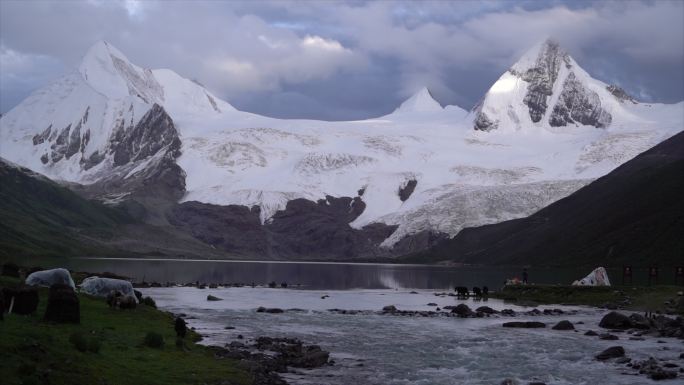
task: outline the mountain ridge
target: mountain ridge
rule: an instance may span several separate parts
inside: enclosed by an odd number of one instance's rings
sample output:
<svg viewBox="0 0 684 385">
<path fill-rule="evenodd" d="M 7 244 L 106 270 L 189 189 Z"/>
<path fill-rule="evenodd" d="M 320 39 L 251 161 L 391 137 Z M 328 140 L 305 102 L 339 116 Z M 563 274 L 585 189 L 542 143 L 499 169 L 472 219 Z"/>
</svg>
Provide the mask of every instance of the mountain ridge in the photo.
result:
<svg viewBox="0 0 684 385">
<path fill-rule="evenodd" d="M 376 251 L 358 251 L 359 255 L 394 255 L 415 236 L 430 240 L 456 235 L 463 228 L 526 216 L 569 194 L 682 129 L 683 104 L 663 105 L 638 103 L 590 78 L 570 57 L 577 84 L 564 72 L 553 84 L 550 97 L 546 81 L 553 72 L 536 71 L 539 54 L 533 62 L 537 78 L 527 81 L 509 72 L 493 85 L 478 112 L 499 121 L 497 129 L 476 130 L 478 115 L 452 106 L 441 107 L 424 87 L 392 113 L 375 119 L 346 122 L 273 119 L 237 110 L 200 85 L 169 70 L 153 70 L 137 67 L 107 42 L 99 42 L 87 53 L 79 70 L 38 91 L 0 118 L 0 156 L 60 181 L 73 184 L 80 194 L 114 205 L 126 205 L 152 224 L 173 226 L 169 219 L 178 205 L 194 202 L 204 205 L 239 206 L 250 211 L 257 206 L 260 226 L 267 226 L 289 210 L 289 202 L 308 201 L 308 214 L 299 209 L 297 215 L 326 216 L 316 202 L 329 202 L 327 197 L 363 201 L 364 211 L 346 221 L 328 220 L 329 232 L 363 233 L 368 226 L 382 227 L 383 239 L 372 238 Z M 577 117 L 584 102 L 596 102 L 585 90 L 595 92 L 602 107 L 611 114 L 610 123 L 598 128 Z M 543 117 L 533 123 L 531 116 L 543 103 L 539 96 L 527 97 L 530 81 L 549 99 L 544 115 L 548 118 L 560 100 L 567 109 L 556 114 L 568 124 L 555 126 Z M 559 48 L 546 44 L 552 70 L 566 71 L 565 60 Z M 528 117 L 529 123 L 511 121 L 509 107 L 520 117 Z M 225 220 L 235 221 L 252 219 L 239 215 Z M 205 215 L 207 210 L 197 208 L 192 214 Z M 511 94 L 509 80 L 516 91 Z M 203 219 L 192 217 L 193 224 Z M 522 71 L 522 64 L 512 66 Z"/>
</svg>

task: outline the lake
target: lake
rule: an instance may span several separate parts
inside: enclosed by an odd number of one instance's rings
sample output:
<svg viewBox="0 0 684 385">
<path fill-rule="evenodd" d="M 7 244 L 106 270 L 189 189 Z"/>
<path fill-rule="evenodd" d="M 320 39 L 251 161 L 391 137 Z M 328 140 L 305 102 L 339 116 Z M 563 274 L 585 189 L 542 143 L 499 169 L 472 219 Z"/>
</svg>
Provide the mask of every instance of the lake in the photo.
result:
<svg viewBox="0 0 684 385">
<path fill-rule="evenodd" d="M 507 278 L 521 277 L 522 268 L 419 265 L 306 262 L 271 262 L 161 259 L 135 259 L 77 258 L 63 259 L 43 258 L 30 260 L 21 264 L 41 266 L 45 268 L 62 267 L 77 271 L 96 272 L 110 272 L 129 277 L 136 282 L 183 283 L 192 282 L 226 284 L 240 283 L 247 285 L 264 285 L 272 281 L 279 283 L 286 282 L 289 286 L 309 290 L 328 289 L 342 290 L 349 289 L 423 289 L 446 290 L 459 286 L 488 286 L 491 290 L 501 287 Z M 559 269 L 529 268 L 529 281 L 539 284 L 568 284 L 587 275 L 591 269 Z M 608 269 L 609 276 L 614 284 L 620 283 L 619 269 Z M 635 270 L 635 283 L 645 283 L 645 271 L 640 278 Z"/>
</svg>

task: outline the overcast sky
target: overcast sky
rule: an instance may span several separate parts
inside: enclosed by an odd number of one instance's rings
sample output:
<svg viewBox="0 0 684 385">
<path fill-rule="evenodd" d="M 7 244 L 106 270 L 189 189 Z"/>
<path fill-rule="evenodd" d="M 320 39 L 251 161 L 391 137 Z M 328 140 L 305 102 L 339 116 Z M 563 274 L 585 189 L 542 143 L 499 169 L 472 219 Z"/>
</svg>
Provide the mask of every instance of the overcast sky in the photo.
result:
<svg viewBox="0 0 684 385">
<path fill-rule="evenodd" d="M 34 90 L 77 67 L 88 47 L 103 38 L 124 52 L 133 63 L 146 68 L 170 68 L 185 77 L 195 79 L 239 109 L 277 117 L 301 117 L 339 120 L 378 116 L 392 111 L 400 102 L 422 86 L 428 86 L 441 104 L 456 104 L 467 109 L 475 105 L 491 85 L 528 47 L 547 36 L 555 38 L 591 75 L 607 83 L 618 84 L 643 101 L 676 102 L 684 99 L 684 1 L 625 1 L 607 2 L 577 1 L 531 1 L 367 2 L 363 1 L 257 2 L 114 1 L 104 0 L 39 2 L 0 0 L 0 112 L 8 111 Z"/>
</svg>

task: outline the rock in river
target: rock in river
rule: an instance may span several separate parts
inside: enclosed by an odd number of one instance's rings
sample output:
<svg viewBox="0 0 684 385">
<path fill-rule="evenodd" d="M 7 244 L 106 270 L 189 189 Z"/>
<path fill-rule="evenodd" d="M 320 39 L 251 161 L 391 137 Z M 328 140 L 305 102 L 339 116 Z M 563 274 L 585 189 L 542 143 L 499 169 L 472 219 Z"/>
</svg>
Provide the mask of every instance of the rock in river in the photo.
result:
<svg viewBox="0 0 684 385">
<path fill-rule="evenodd" d="M 623 314 L 614 311 L 605 315 L 601 320 L 599 324 L 600 327 L 610 329 L 628 329 L 633 326 L 629 318 Z"/>
<path fill-rule="evenodd" d="M 545 324 L 541 322 L 531 321 L 515 321 L 511 322 L 507 322 L 503 323 L 503 327 L 516 328 L 545 328 L 546 326 Z"/>
<path fill-rule="evenodd" d="M 605 360 L 613 358 L 623 357 L 625 355 L 625 351 L 623 347 L 621 346 L 614 346 L 607 349 L 606 349 L 594 357 L 599 360 Z"/>
<path fill-rule="evenodd" d="M 559 322 L 554 326 L 551 328 L 554 330 L 574 330 L 574 326 L 573 325 L 570 321 L 566 320 L 563 320 Z"/>
</svg>

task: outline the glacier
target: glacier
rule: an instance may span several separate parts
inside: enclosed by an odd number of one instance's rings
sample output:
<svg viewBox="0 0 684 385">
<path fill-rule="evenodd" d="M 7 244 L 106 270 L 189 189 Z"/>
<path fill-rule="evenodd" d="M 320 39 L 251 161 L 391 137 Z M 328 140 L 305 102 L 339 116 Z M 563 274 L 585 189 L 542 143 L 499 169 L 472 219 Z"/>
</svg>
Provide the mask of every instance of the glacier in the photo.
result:
<svg viewBox="0 0 684 385">
<path fill-rule="evenodd" d="M 0 156 L 55 180 L 97 187 L 99 199 L 116 203 L 161 173 L 177 192 L 169 195 L 178 203 L 194 201 L 217 205 L 259 206 L 259 219 L 265 225 L 292 200 L 302 198 L 316 202 L 327 197 L 360 197 L 366 209 L 348 224 L 356 230 L 377 222 L 397 227 L 381 246 L 390 249 L 403 238 L 426 230 L 454 237 L 461 229 L 526 216 L 564 197 L 684 128 L 684 102 L 671 105 L 639 102 L 615 92 L 616 88 L 593 78 L 555 43 L 548 40 L 538 43 L 495 82 L 478 105 L 469 111 L 456 106 L 441 106 L 424 87 L 387 116 L 355 121 L 324 121 L 297 119 L 277 119 L 240 111 L 199 84 L 166 69 L 144 69 L 133 64 L 124 54 L 105 41 L 96 43 L 85 56 L 78 70 L 33 93 L 0 119 Z M 400 194 L 410 183 L 413 189 L 407 197 Z"/>
</svg>

